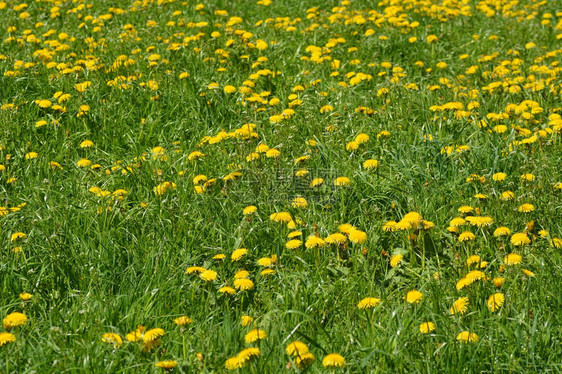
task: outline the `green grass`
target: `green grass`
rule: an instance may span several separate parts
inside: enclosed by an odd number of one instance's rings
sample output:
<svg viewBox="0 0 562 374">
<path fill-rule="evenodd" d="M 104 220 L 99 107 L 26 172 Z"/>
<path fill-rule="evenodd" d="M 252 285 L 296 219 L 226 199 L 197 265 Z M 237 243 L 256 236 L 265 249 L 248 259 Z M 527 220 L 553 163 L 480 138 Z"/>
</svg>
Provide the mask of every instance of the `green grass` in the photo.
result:
<svg viewBox="0 0 562 374">
<path fill-rule="evenodd" d="M 176 373 L 222 373 L 227 359 L 248 347 L 260 347 L 260 356 L 236 370 L 241 373 L 316 372 L 381 373 L 561 372 L 561 238 L 562 233 L 561 166 L 562 13 L 555 2 L 518 1 L 511 9 L 499 1 L 467 1 L 461 15 L 454 2 L 427 2 L 439 5 L 433 13 L 421 1 L 339 2 L 273 0 L 269 6 L 245 1 L 205 1 L 201 10 L 192 2 L 166 1 L 108 2 L 30 2 L 26 8 L 12 1 L 0 2 L 0 165 L 0 197 L 4 208 L 21 207 L 0 217 L 0 318 L 21 311 L 29 318 L 23 326 L 0 328 L 13 334 L 17 341 L 0 346 L 0 372 L 157 372 L 156 361 L 177 360 Z M 311 234 L 325 238 L 347 222 L 367 234 L 366 242 L 291 250 L 285 247 L 291 229 L 269 218 L 275 212 L 290 212 L 304 243 Z M 165 329 L 160 345 L 148 351 L 125 337 L 139 326 Z M 414 211 L 436 226 L 428 231 L 417 226 L 405 231 L 383 231 L 383 225 Z M 306 344 L 317 361 L 300 371 L 285 349 L 295 339 Z M 455 284 L 476 266 L 465 263 L 470 255 L 480 255 L 486 277 L 458 291 Z M 248 270 L 255 288 L 228 296 L 218 292 L 222 286 L 233 286 L 236 271 Z M 255 123 L 255 138 L 232 137 L 210 145 L 202 139 Z M 480 228 L 466 224 L 455 233 L 448 229 L 453 217 L 491 216 L 493 225 Z M 492 234 L 500 225 L 528 236 L 531 244 L 519 246 Z M 280 157 L 247 161 L 260 143 L 281 151 Z M 207 283 L 196 274 L 184 274 L 191 265 L 217 271 L 217 280 Z M 58 104 L 55 92 L 70 94 L 63 111 L 37 106 L 36 99 Z M 345 357 L 343 368 L 324 368 L 321 359 L 332 352 Z M 197 174 L 218 180 L 197 195 L 192 180 Z M 262 275 L 258 259 L 277 255 L 272 275 Z M 468 296 L 469 308 L 464 315 L 449 313 L 453 301 Z M 248 345 L 243 337 L 253 328 L 265 330 L 268 338 Z M 488 297 L 501 292 L 506 300 L 497 312 L 488 309 Z M 361 310 L 356 306 L 365 296 L 382 299 L 374 309 Z M 353 152 L 345 148 L 360 132 L 371 138 Z M 480 340 L 464 344 L 456 339 L 461 330 L 476 333 Z M 406 293 L 415 289 L 424 293 L 419 305 L 405 302 Z M 123 199 L 91 193 L 92 186 L 108 192 L 126 190 Z M 105 333 L 116 333 L 124 340 L 121 346 L 101 341 Z M 429 109 L 458 101 L 467 112 Z M 505 265 L 506 254 L 522 254 L 521 265 Z M 154 188 L 164 182 L 175 182 L 175 188 L 157 195 Z M 309 46 L 321 47 L 323 61 L 312 61 Z M 277 122 L 269 119 L 290 107 L 296 113 Z M 422 322 L 434 322 L 436 329 L 427 335 L 418 330 Z M 237 247 L 250 251 L 238 262 L 229 257 Z M 297 195 L 309 201 L 306 209 L 291 206 Z M 367 158 L 381 162 L 374 171 L 361 166 Z M 333 186 L 334 178 L 349 177 L 351 186 Z M 186 315 L 193 323 L 177 327 L 173 319 Z M 473 241 L 459 242 L 462 230 L 476 234 Z M 135 63 L 111 68 L 120 55 Z M 79 167 L 76 163 L 84 157 L 100 167 Z M 130 83 L 123 89 L 107 84 L 117 78 Z M 390 257 L 403 254 L 403 263 L 391 268 Z M 325 178 L 323 187 L 308 187 L 314 177 Z M 517 211 L 524 202 L 535 206 L 531 213 Z M 358 84 L 350 83 L 354 74 L 369 74 Z M 492 180 L 498 171 L 508 175 L 503 183 Z M 245 314 L 255 318 L 250 326 L 240 325 Z M 258 209 L 246 217 L 242 209 L 252 204 Z M 193 150 L 206 154 L 199 160 L 189 160 Z M 259 38 L 269 44 L 265 50 L 254 48 Z M 242 175 L 230 181 L 222 179 L 236 170 Z M 232 95 L 222 91 L 227 84 L 238 88 Z M 485 178 L 482 182 L 466 180 L 472 173 Z M 460 214 L 458 207 L 473 206 L 472 213 Z M 505 202 L 502 192 L 513 191 L 514 199 Z M 239 24 L 226 26 L 233 16 L 243 18 Z M 149 67 L 149 56 L 159 54 L 156 65 Z M 75 85 L 88 81 L 90 85 L 81 93 Z M 156 146 L 164 148 L 164 159 L 154 154 Z M 86 138 L 95 144 L 90 148 L 79 147 Z M 535 175 L 534 182 L 521 179 L 526 172 Z M 18 296 L 25 291 L 33 295 L 25 302 Z M 310 172 L 303 178 L 294 176 L 302 168 Z M 301 164 L 294 161 L 305 154 L 311 158 Z M 498 289 L 492 279 L 506 278 Z M 91 109 L 79 117 L 80 105 Z M 11 241 L 17 231 L 27 237 Z M 328 104 L 335 109 L 322 113 L 320 109 Z M 486 15 L 485 4 L 497 13 Z M 260 104 L 254 93 L 268 100 Z"/>
</svg>

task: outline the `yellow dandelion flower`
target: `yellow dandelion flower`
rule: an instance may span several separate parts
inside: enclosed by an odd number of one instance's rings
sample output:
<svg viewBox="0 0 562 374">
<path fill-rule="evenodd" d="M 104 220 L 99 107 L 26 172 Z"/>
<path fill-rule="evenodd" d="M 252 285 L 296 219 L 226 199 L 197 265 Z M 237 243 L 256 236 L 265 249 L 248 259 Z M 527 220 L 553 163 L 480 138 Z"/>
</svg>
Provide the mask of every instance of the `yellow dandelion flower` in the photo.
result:
<svg viewBox="0 0 562 374">
<path fill-rule="evenodd" d="M 472 281 L 481 280 L 485 280 L 486 278 L 486 276 L 484 272 L 477 270 L 472 270 L 464 277 Z"/>
<path fill-rule="evenodd" d="M 253 321 L 254 320 L 251 316 L 245 315 L 241 317 L 241 322 L 240 322 L 243 327 L 249 326 Z"/>
<path fill-rule="evenodd" d="M 256 147 L 255 151 L 258 153 L 265 153 L 271 148 L 265 144 L 260 144 Z"/>
<path fill-rule="evenodd" d="M 236 357 L 232 357 L 226 360 L 225 364 L 225 368 L 228 370 L 235 370 L 242 367 L 244 365 L 243 364 L 239 359 L 239 358 L 235 356 Z"/>
<path fill-rule="evenodd" d="M 522 269 L 522 273 L 527 276 L 530 277 L 535 277 L 535 274 L 529 270 L 525 269 Z"/>
<path fill-rule="evenodd" d="M 167 192 L 167 191 L 175 189 L 177 186 L 175 183 L 171 182 L 164 182 L 158 185 L 153 188 L 153 192 L 157 195 L 161 195 Z"/>
<path fill-rule="evenodd" d="M 263 330 L 257 329 L 255 329 L 250 331 L 245 335 L 244 339 L 246 343 L 253 343 L 259 340 L 263 340 L 263 339 L 267 338 L 267 333 Z"/>
<path fill-rule="evenodd" d="M 493 237 L 498 237 L 507 236 L 511 235 L 511 231 L 509 228 L 502 226 L 497 228 L 496 228 L 493 234 L 495 236 Z"/>
<path fill-rule="evenodd" d="M 324 240 L 321 238 L 314 235 L 312 235 L 308 237 L 306 241 L 305 246 L 308 249 L 319 248 L 323 246 L 324 244 Z"/>
<path fill-rule="evenodd" d="M 492 281 L 497 288 L 499 288 L 504 284 L 505 278 L 499 277 L 495 278 Z"/>
<path fill-rule="evenodd" d="M 429 230 L 435 227 L 435 224 L 433 222 L 425 220 L 422 220 L 421 223 L 423 229 L 425 230 Z"/>
<path fill-rule="evenodd" d="M 513 200 L 511 199 L 515 198 L 515 194 L 511 191 L 503 191 L 501 195 L 501 200 L 506 201 Z"/>
<path fill-rule="evenodd" d="M 465 224 L 466 224 L 467 221 L 464 219 L 460 217 L 455 217 L 457 218 L 453 218 L 450 222 L 449 225 L 453 227 L 459 227 Z"/>
<path fill-rule="evenodd" d="M 464 343 L 473 342 L 478 342 L 479 340 L 479 338 L 477 334 L 469 332 L 470 331 L 462 331 L 457 335 L 456 340 Z"/>
<path fill-rule="evenodd" d="M 527 203 L 525 203 L 518 207 L 518 212 L 528 213 L 534 211 L 535 209 L 534 205 Z"/>
<path fill-rule="evenodd" d="M 145 327 L 140 325 L 139 325 L 136 330 L 131 332 L 126 335 L 126 339 L 130 342 L 135 342 L 142 339 L 143 333 L 144 335 Z"/>
<path fill-rule="evenodd" d="M 26 301 L 30 300 L 33 296 L 32 294 L 25 292 L 21 293 L 20 293 L 19 297 L 22 301 Z"/>
<path fill-rule="evenodd" d="M 368 297 L 363 299 L 357 304 L 357 307 L 360 309 L 370 309 L 376 307 L 379 303 L 380 305 L 381 300 L 377 298 L 372 297 Z"/>
<path fill-rule="evenodd" d="M 453 315 L 458 313 L 462 315 L 464 315 L 468 309 L 469 301 L 468 297 L 462 297 L 453 302 L 453 303 L 449 311 Z"/>
<path fill-rule="evenodd" d="M 144 343 L 154 342 L 154 341 L 158 339 L 165 334 L 165 331 L 161 328 L 154 328 L 149 330 L 148 330 L 143 334 L 142 339 Z"/>
<path fill-rule="evenodd" d="M 299 341 L 294 341 L 290 343 L 289 343 L 286 348 L 286 353 L 291 356 L 301 356 L 305 354 L 309 353 L 309 349 L 306 344 L 303 343 Z"/>
<path fill-rule="evenodd" d="M 423 300 L 423 295 L 420 291 L 416 290 L 412 290 L 407 293 L 405 297 L 406 302 L 412 304 L 417 304 Z"/>
<path fill-rule="evenodd" d="M 374 159 L 367 159 L 363 164 L 363 168 L 367 170 L 372 170 L 378 168 L 380 165 L 379 161 L 378 161 Z"/>
<path fill-rule="evenodd" d="M 298 355 L 295 359 L 295 363 L 298 369 L 303 370 L 304 370 L 310 366 L 314 363 L 316 359 L 314 355 L 312 353 L 308 352 L 301 355 Z"/>
<path fill-rule="evenodd" d="M 396 223 L 393 227 L 394 230 L 391 231 L 397 230 L 402 231 L 410 230 L 413 227 L 411 222 L 409 222 L 405 220 L 400 220 L 400 221 Z"/>
<path fill-rule="evenodd" d="M 309 171 L 305 169 L 300 169 L 295 172 L 295 176 L 300 177 L 304 177 L 309 174 Z"/>
<path fill-rule="evenodd" d="M 339 177 L 334 180 L 334 186 L 348 186 L 351 184 L 351 180 L 349 178 L 345 177 Z"/>
<path fill-rule="evenodd" d="M 91 148 L 95 145 L 94 144 L 91 140 L 85 140 L 81 142 L 79 146 L 81 147 L 79 148 Z"/>
<path fill-rule="evenodd" d="M 197 266 L 187 267 L 185 274 L 201 273 L 205 271 L 206 271 L 206 269 L 202 267 Z"/>
<path fill-rule="evenodd" d="M 243 213 L 245 215 L 250 215 L 256 212 L 258 208 L 252 205 L 244 208 Z"/>
<path fill-rule="evenodd" d="M 497 133 L 501 134 L 507 131 L 508 129 L 508 127 L 504 125 L 493 126 L 493 131 L 495 131 Z M 497 173 L 500 174 L 504 174 L 502 173 Z"/>
<path fill-rule="evenodd" d="M 456 285 L 456 289 L 459 290 L 463 289 L 464 287 L 468 286 L 474 282 L 474 279 L 472 279 L 464 277 L 459 280 Z"/>
<path fill-rule="evenodd" d="M 396 226 L 397 222 L 395 221 L 388 221 L 382 226 L 382 230 L 386 232 L 396 231 Z"/>
<path fill-rule="evenodd" d="M 477 255 L 471 255 L 466 261 L 467 266 L 469 266 L 476 263 L 477 264 L 481 262 L 481 257 Z"/>
<path fill-rule="evenodd" d="M 27 236 L 25 233 L 21 232 L 15 232 L 10 236 L 10 240 L 11 242 L 15 242 L 19 240 L 23 240 L 27 238 Z"/>
<path fill-rule="evenodd" d="M 259 266 L 268 267 L 272 265 L 273 263 L 271 259 L 272 258 L 267 257 L 263 257 L 258 260 L 257 263 Z"/>
<path fill-rule="evenodd" d="M 356 230 L 357 230 L 357 228 L 350 224 L 345 223 L 347 224 L 342 224 L 338 226 L 338 231 L 339 231 L 345 234 L 349 234 L 351 231 Z"/>
<path fill-rule="evenodd" d="M 356 136 L 355 141 L 360 144 L 363 144 L 369 141 L 370 138 L 368 134 L 362 133 L 361 133 Z"/>
<path fill-rule="evenodd" d="M 346 242 L 347 242 L 347 237 L 344 235 L 340 233 L 335 233 L 330 235 L 324 239 L 325 243 L 330 244 L 334 244 L 338 245 L 343 244 Z"/>
<path fill-rule="evenodd" d="M 201 279 L 207 282 L 211 282 L 216 280 L 217 278 L 217 272 L 212 270 L 207 270 L 199 274 Z"/>
<path fill-rule="evenodd" d="M 313 188 L 321 186 L 324 182 L 324 179 L 322 178 L 314 178 L 310 183 L 310 187 Z"/>
<path fill-rule="evenodd" d="M 351 230 L 348 234 L 349 239 L 351 243 L 355 244 L 359 244 L 364 243 L 367 239 L 367 234 L 364 232 L 360 230 Z"/>
<path fill-rule="evenodd" d="M 495 293 L 488 298 L 487 305 L 488 309 L 492 312 L 494 312 L 498 310 L 503 304 L 505 299 L 505 297 L 503 293 Z"/>
<path fill-rule="evenodd" d="M 35 103 L 37 105 L 41 108 L 45 109 L 50 107 L 52 106 L 52 102 L 48 100 L 44 99 L 42 100 L 36 100 Z"/>
<path fill-rule="evenodd" d="M 33 159 L 38 157 L 38 154 L 35 152 L 30 152 L 24 155 L 26 156 L 24 157 L 26 160 Z"/>
<path fill-rule="evenodd" d="M 302 241 L 297 239 L 292 239 L 285 244 L 286 248 L 291 249 L 296 249 L 302 245 Z"/>
<path fill-rule="evenodd" d="M 236 293 L 235 289 L 231 287 L 226 286 L 224 287 L 219 288 L 218 292 L 223 294 L 227 294 L 232 295 Z"/>
<path fill-rule="evenodd" d="M 275 222 L 289 223 L 289 222 L 293 221 L 291 214 L 287 212 L 277 212 L 279 213 L 274 213 L 270 215 L 270 220 L 274 221 Z"/>
<path fill-rule="evenodd" d="M 397 254 L 393 256 L 392 256 L 390 260 L 390 266 L 393 268 L 399 265 L 402 261 L 404 256 L 401 254 Z"/>
<path fill-rule="evenodd" d="M 475 239 L 476 235 L 471 232 L 467 231 L 464 231 L 459 235 L 458 240 L 461 242 L 471 241 Z"/>
<path fill-rule="evenodd" d="M 240 278 L 242 279 L 238 279 L 234 280 L 234 284 L 235 288 L 241 291 L 252 290 L 254 286 L 254 284 L 252 280 L 244 278 Z"/>
<path fill-rule="evenodd" d="M 12 343 L 16 341 L 16 337 L 12 334 L 8 332 L 0 332 L 0 347 L 1 347 L 10 343 Z"/>
<path fill-rule="evenodd" d="M 302 235 L 302 231 L 300 231 L 296 230 L 298 231 L 293 231 L 288 234 L 287 237 L 290 238 L 294 238 Z"/>
<path fill-rule="evenodd" d="M 260 156 L 259 153 L 253 152 L 246 157 L 246 161 L 250 162 L 255 160 L 259 159 Z"/>
<path fill-rule="evenodd" d="M 200 174 L 193 177 L 193 184 L 196 185 L 203 183 L 205 183 L 207 180 L 207 176 L 202 174 Z"/>
<path fill-rule="evenodd" d="M 435 330 L 435 324 L 432 322 L 425 322 L 421 324 L 420 323 L 419 329 L 420 333 L 425 334 L 427 334 Z"/>
<path fill-rule="evenodd" d="M 295 165 L 298 164 L 302 163 L 310 159 L 311 158 L 310 155 L 304 155 L 306 156 L 297 157 L 299 158 L 295 159 L 294 163 Z"/>
<path fill-rule="evenodd" d="M 240 270 L 236 272 L 234 276 L 234 279 L 239 279 L 248 278 L 250 274 L 248 271 L 244 270 Z"/>
<path fill-rule="evenodd" d="M 161 368 L 166 370 L 170 370 L 178 366 L 178 362 L 174 360 L 166 360 L 164 361 L 160 361 L 154 364 L 155 367 Z"/>
<path fill-rule="evenodd" d="M 494 181 L 499 182 L 503 181 L 507 178 L 507 174 L 506 174 L 502 172 L 498 172 L 493 175 L 492 178 Z"/>
<path fill-rule="evenodd" d="M 18 312 L 14 312 L 9 314 L 3 319 L 3 327 L 7 330 L 17 327 L 21 326 L 27 323 L 28 319 L 26 315 L 22 313 Z"/>
<path fill-rule="evenodd" d="M 520 176 L 520 178 L 524 181 L 532 182 L 533 181 L 536 179 L 535 175 L 534 175 L 530 173 L 525 173 Z"/>
<path fill-rule="evenodd" d="M 251 347 L 249 348 L 243 349 L 243 350 L 239 352 L 237 356 L 242 365 L 256 357 L 260 356 L 261 354 L 260 348 L 256 347 Z"/>
<path fill-rule="evenodd" d="M 223 90 L 225 93 L 230 94 L 235 93 L 237 91 L 236 87 L 235 87 L 231 85 L 228 85 L 224 87 Z"/>
<path fill-rule="evenodd" d="M 271 269 L 265 269 L 260 272 L 260 276 L 267 276 L 275 273 L 275 270 Z"/>
<path fill-rule="evenodd" d="M 192 151 L 188 156 L 188 160 L 191 161 L 197 160 L 202 158 L 206 156 L 201 152 L 199 151 Z"/>
<path fill-rule="evenodd" d="M 192 323 L 192 319 L 186 316 L 182 316 L 175 319 L 174 318 L 174 323 L 179 326 L 184 326 L 189 324 Z"/>
<path fill-rule="evenodd" d="M 248 250 L 245 248 L 241 248 L 234 250 L 231 255 L 231 260 L 234 261 L 238 261 L 243 258 L 242 257 L 248 253 Z"/>
<path fill-rule="evenodd" d="M 423 219 L 421 215 L 417 212 L 409 212 L 401 219 L 404 221 L 410 223 L 413 227 L 417 227 L 418 224 L 422 222 Z"/>
<path fill-rule="evenodd" d="M 514 253 L 511 253 L 504 257 L 504 261 L 505 265 L 516 265 L 521 264 L 522 260 L 522 256 L 518 254 Z"/>
<path fill-rule="evenodd" d="M 118 347 L 122 345 L 123 341 L 120 335 L 113 333 L 106 333 L 102 335 L 102 341 L 106 343 L 109 343 L 114 344 Z"/>
<path fill-rule="evenodd" d="M 494 222 L 492 218 L 491 217 L 479 216 L 470 216 L 466 218 L 466 221 L 470 223 L 471 225 L 479 227 L 486 227 L 492 225 Z"/>
<path fill-rule="evenodd" d="M 343 367 L 345 363 L 345 358 L 339 354 L 335 353 L 332 353 L 325 356 L 322 361 L 322 365 L 325 367 L 329 367 L 333 368 L 338 367 Z"/>
<path fill-rule="evenodd" d="M 293 199 L 292 204 L 291 204 L 293 208 L 299 208 L 304 209 L 308 207 L 308 203 L 306 199 L 303 197 L 297 197 Z"/>
<path fill-rule="evenodd" d="M 279 150 L 275 149 L 272 148 L 266 152 L 266 156 L 267 158 L 271 158 L 275 159 L 279 157 L 281 154 L 281 152 Z"/>
</svg>

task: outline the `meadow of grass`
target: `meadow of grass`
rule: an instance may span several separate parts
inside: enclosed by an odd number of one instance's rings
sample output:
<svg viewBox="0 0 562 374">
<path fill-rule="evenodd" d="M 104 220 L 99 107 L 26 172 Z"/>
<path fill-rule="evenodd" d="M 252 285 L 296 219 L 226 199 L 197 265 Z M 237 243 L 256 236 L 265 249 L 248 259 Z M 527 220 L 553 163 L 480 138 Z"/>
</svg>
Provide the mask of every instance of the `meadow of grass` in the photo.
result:
<svg viewBox="0 0 562 374">
<path fill-rule="evenodd" d="M 297 372 L 398 373 L 562 372 L 561 266 L 562 232 L 562 1 L 512 0 L 344 0 L 158 1 L 44 0 L 23 2 L 0 0 L 0 319 L 0 373 L 94 372 L 267 373 Z"/>
</svg>

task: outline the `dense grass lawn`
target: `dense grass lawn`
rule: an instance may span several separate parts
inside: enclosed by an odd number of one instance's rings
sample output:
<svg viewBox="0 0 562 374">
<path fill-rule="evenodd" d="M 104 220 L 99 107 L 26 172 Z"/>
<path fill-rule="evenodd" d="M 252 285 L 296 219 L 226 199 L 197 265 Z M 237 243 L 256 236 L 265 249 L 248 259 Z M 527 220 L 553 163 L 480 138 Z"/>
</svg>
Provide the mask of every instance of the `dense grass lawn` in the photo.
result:
<svg viewBox="0 0 562 374">
<path fill-rule="evenodd" d="M 224 373 L 559 373 L 562 367 L 562 6 L 560 0 L 341 0 L 204 0 L 200 3 L 175 0 L 40 0 L 24 2 L 0 0 L 0 320 L 0 373 Z"/>
</svg>

